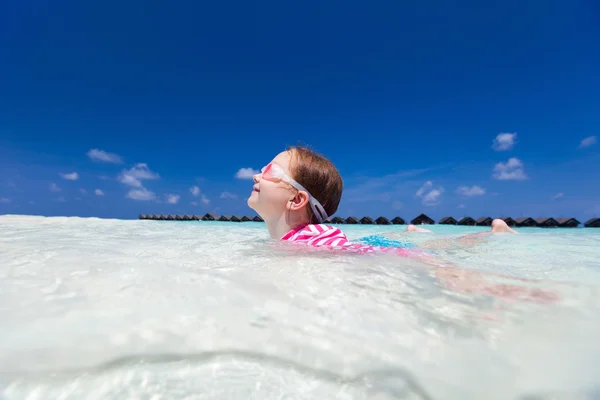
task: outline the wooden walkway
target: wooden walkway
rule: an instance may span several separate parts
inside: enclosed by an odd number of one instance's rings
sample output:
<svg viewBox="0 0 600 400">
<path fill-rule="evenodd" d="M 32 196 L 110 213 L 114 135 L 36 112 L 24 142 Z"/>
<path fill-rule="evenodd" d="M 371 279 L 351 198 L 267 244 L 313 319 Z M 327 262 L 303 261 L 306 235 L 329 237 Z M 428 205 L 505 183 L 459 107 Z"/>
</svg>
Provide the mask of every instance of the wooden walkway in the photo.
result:
<svg viewBox="0 0 600 400">
<path fill-rule="evenodd" d="M 264 222 L 260 216 L 222 216 L 213 214 L 197 215 L 185 215 L 141 214 L 138 219 L 147 220 L 172 221 L 210 221 L 233 222 Z M 555 227 L 564 228 L 569 227 L 576 228 L 582 223 L 574 218 L 539 218 L 523 217 L 514 219 L 509 217 L 502 218 L 510 227 L 537 227 L 550 228 Z M 326 221 L 326 223 L 335 224 L 392 225 L 390 224 L 403 225 L 407 224 L 406 220 L 398 216 L 390 220 L 382 216 L 375 219 L 368 217 L 359 218 L 352 216 L 346 218 L 336 217 Z M 493 219 L 492 217 L 484 217 L 476 219 L 469 217 L 465 217 L 458 219 L 451 217 L 444 217 L 438 221 L 438 224 L 447 225 L 476 226 L 491 226 Z M 425 214 L 421 214 L 408 222 L 415 225 L 431 225 L 437 223 Z M 600 228 L 600 218 L 593 218 L 584 223 L 584 227 L 593 227 Z"/>
</svg>

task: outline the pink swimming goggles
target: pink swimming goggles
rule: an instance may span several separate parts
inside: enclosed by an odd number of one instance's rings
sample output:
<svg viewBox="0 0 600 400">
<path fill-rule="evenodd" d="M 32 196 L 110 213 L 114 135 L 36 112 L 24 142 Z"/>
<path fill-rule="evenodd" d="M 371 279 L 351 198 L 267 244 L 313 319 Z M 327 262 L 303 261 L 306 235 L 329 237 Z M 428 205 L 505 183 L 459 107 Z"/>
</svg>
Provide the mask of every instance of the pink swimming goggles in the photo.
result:
<svg viewBox="0 0 600 400">
<path fill-rule="evenodd" d="M 274 180 L 281 180 L 288 183 L 298 190 L 306 192 L 309 196 L 309 203 L 313 212 L 319 223 L 325 221 L 328 217 L 328 216 L 320 202 L 311 195 L 310 192 L 299 183 L 286 174 L 281 166 L 276 163 L 272 162 L 261 169 L 262 178 L 273 181 Z"/>
</svg>

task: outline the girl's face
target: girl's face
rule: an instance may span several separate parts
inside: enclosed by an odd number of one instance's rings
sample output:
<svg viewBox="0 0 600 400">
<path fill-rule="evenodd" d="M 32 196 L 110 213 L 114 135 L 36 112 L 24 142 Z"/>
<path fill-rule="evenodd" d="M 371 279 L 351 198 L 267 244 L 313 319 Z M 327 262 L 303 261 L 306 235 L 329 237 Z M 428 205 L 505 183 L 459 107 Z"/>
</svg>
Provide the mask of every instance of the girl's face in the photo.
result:
<svg viewBox="0 0 600 400">
<path fill-rule="evenodd" d="M 297 191 L 286 182 L 276 179 L 271 180 L 262 177 L 262 172 L 253 176 L 254 182 L 253 190 L 247 202 L 249 207 L 256 211 L 265 221 L 278 218 L 286 212 L 288 204 L 296 195 Z M 291 156 L 289 151 L 284 151 L 277 155 L 272 161 L 280 166 L 286 174 L 291 176 L 289 168 Z"/>
</svg>

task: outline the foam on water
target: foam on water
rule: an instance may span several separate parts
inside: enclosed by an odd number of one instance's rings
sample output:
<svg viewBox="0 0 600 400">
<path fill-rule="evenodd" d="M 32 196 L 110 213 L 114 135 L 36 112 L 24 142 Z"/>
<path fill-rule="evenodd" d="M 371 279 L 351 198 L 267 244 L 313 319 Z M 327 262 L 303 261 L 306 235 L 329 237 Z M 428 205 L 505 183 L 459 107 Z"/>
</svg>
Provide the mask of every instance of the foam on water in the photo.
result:
<svg viewBox="0 0 600 400">
<path fill-rule="evenodd" d="M 466 269 L 540 280 L 535 282 L 508 282 L 557 294 L 561 300 L 551 303 L 511 300 L 480 293 L 458 292 L 441 283 L 432 267 L 398 257 L 323 253 L 270 242 L 263 223 L 168 222 L 2 216 L 0 222 L 0 383 L 5 399 L 195 398 L 260 399 L 381 399 L 410 398 L 421 399 L 594 398 L 599 396 L 600 376 L 598 372 L 600 321 L 600 230 L 559 230 L 523 229 L 521 235 L 495 235 L 473 244 L 452 239 L 484 228 L 434 226 L 435 234 L 406 234 L 403 227 L 349 226 L 343 228 L 351 239 L 382 232 L 429 247 L 434 238 L 438 258 Z"/>
</svg>

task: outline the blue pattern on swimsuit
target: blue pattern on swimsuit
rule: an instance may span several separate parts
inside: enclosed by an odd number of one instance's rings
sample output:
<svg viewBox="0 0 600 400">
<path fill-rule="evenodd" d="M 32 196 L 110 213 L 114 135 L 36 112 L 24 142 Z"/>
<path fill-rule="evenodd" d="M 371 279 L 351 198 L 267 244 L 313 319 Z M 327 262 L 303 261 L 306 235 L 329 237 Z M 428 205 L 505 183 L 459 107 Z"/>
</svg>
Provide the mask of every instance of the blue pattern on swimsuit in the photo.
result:
<svg viewBox="0 0 600 400">
<path fill-rule="evenodd" d="M 406 248 L 404 249 L 417 248 L 416 244 L 410 242 L 404 241 L 395 240 L 388 238 L 384 236 L 373 235 L 358 239 L 359 242 L 374 246 L 385 247 Z"/>
</svg>

